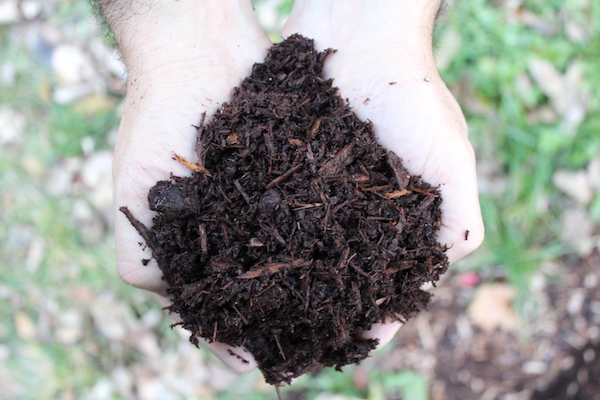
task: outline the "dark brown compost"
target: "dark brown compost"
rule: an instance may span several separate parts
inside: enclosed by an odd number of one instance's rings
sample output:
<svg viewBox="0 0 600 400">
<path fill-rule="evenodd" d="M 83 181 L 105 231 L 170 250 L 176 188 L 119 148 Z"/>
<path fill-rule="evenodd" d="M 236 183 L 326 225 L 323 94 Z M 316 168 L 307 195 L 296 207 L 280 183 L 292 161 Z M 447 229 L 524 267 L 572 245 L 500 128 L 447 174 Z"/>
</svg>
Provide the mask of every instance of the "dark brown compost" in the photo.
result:
<svg viewBox="0 0 600 400">
<path fill-rule="evenodd" d="M 332 81 L 321 78 L 324 62 L 334 51 L 315 52 L 312 40 L 295 35 L 272 47 L 264 63 L 257 64 L 232 97 L 206 124 L 199 126 L 195 165 L 176 157 L 194 171 L 191 177 L 175 177 L 157 183 L 149 192 L 149 208 L 157 212 L 151 228 L 141 225 L 125 206 L 121 209 L 148 243 L 167 283 L 172 310 L 181 316 L 181 325 L 191 332 L 191 342 L 197 345 L 199 337 L 245 348 L 255 357 L 268 383 L 281 384 L 320 366 L 341 366 L 363 360 L 378 342 L 361 337 L 374 323 L 387 319 L 406 320 L 427 306 L 431 294 L 420 289 L 425 282 L 435 282 L 448 266 L 445 248 L 435 241 L 441 218 L 439 191 L 406 171 L 396 155 L 383 149 L 376 141 L 371 124 L 359 120 L 332 86 Z"/>
</svg>

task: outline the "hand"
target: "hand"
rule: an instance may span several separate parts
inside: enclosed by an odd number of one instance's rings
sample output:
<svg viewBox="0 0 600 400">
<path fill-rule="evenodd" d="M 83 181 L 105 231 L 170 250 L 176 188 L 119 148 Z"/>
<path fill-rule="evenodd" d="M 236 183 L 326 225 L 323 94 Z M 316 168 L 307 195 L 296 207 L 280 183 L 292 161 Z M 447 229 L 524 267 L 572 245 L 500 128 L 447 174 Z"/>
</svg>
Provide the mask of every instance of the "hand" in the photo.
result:
<svg viewBox="0 0 600 400">
<path fill-rule="evenodd" d="M 403 159 L 404 166 L 413 174 L 421 175 L 425 181 L 440 188 L 442 197 L 442 226 L 438 235 L 439 242 L 449 247 L 447 254 L 452 263 L 476 249 L 483 240 L 484 230 L 479 204 L 473 150 L 468 139 L 468 129 L 460 108 L 440 77 L 436 68 L 432 51 L 432 28 L 440 2 L 428 0 L 381 0 L 376 2 L 365 0 L 346 1 L 340 0 L 296 0 L 290 17 L 283 31 L 284 38 L 296 32 L 313 39 L 319 52 L 327 48 L 337 49 L 336 53 L 329 57 L 325 66 L 325 76 L 333 78 L 342 98 L 347 98 L 359 118 L 371 121 L 380 143 Z M 401 324 L 389 322 L 375 326 L 366 336 L 380 339 L 380 347 L 391 340 Z"/>
<path fill-rule="evenodd" d="M 173 159 L 174 152 L 195 163 L 194 152 L 197 131 L 192 125 L 198 125 L 203 111 L 209 116 L 215 112 L 219 105 L 231 97 L 233 89 L 249 74 L 254 63 L 263 61 L 271 43 L 255 23 L 253 12 L 249 1 L 203 1 L 194 2 L 154 1 L 149 10 L 139 10 L 128 18 L 117 20 L 112 26 L 123 53 L 128 71 L 127 95 L 125 101 L 113 168 L 115 207 L 127 206 L 134 216 L 147 226 L 151 226 L 154 213 L 148 209 L 148 191 L 157 181 L 168 179 L 171 173 L 178 176 L 187 176 L 191 172 Z M 151 256 L 151 249 L 138 245 L 144 241 L 122 213 L 116 212 L 115 220 L 118 273 L 126 283 L 165 296 L 166 286 L 156 262 Z M 249 371 L 257 367 L 254 358 L 242 349 L 235 349 L 219 343 L 209 343 L 205 341 L 205 345 L 227 365 L 240 372 Z M 142 259 L 150 260 L 147 266 L 142 265 Z M 170 303 L 164 298 L 161 303 L 166 306 Z M 249 362 L 244 364 L 240 357 Z"/>
</svg>

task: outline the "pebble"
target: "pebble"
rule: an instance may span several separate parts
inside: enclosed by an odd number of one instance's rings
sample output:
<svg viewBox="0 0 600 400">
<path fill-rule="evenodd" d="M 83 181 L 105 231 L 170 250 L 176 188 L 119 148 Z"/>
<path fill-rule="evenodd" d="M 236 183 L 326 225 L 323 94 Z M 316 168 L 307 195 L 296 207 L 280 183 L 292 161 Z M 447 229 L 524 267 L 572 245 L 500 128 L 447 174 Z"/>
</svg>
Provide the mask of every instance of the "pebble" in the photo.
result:
<svg viewBox="0 0 600 400">
<path fill-rule="evenodd" d="M 567 302 L 567 306 L 566 308 L 568 313 L 572 315 L 579 314 L 581 311 L 585 298 L 585 291 L 581 289 L 574 289 L 572 293 Z"/>
<path fill-rule="evenodd" d="M 589 289 L 593 288 L 599 284 L 599 280 L 598 275 L 592 272 L 589 273 L 585 275 L 583 282 L 585 287 Z"/>
<path fill-rule="evenodd" d="M 541 375 L 546 373 L 548 369 L 548 367 L 546 363 L 541 361 L 531 361 L 524 363 L 524 364 L 522 368 L 523 373 L 528 374 Z"/>
</svg>

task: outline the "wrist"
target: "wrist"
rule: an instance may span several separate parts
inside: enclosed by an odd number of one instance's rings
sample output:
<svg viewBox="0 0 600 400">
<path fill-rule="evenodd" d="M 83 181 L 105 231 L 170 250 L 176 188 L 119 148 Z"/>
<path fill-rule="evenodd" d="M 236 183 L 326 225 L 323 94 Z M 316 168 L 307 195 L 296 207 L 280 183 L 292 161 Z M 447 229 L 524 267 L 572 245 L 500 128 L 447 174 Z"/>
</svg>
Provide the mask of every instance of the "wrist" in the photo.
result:
<svg viewBox="0 0 600 400">
<path fill-rule="evenodd" d="M 432 36 L 435 20 L 442 4 L 443 0 L 354 0 L 350 3 L 346 0 L 296 0 L 287 26 L 292 29 L 297 26 L 307 27 L 312 25 L 314 30 L 322 31 L 324 26 L 330 25 L 333 32 L 346 32 L 345 36 L 355 36 L 363 34 L 370 41 L 383 41 L 389 43 L 401 43 L 420 47 L 425 46 L 430 48 L 432 44 Z M 288 30 L 287 34 L 295 33 Z"/>
<path fill-rule="evenodd" d="M 249 28 L 255 28 L 256 24 L 250 0 L 182 0 L 178 1 L 166 0 L 140 1 L 122 0 L 101 0 L 106 17 L 114 33 L 122 54 L 130 77 L 148 74 L 155 70 L 160 70 L 170 64 L 181 64 L 192 60 L 197 63 L 198 59 L 206 54 L 206 48 L 213 43 L 223 42 L 224 38 L 242 44 L 244 38 L 241 32 L 250 32 Z M 246 41 L 257 39 L 248 37 Z"/>
</svg>

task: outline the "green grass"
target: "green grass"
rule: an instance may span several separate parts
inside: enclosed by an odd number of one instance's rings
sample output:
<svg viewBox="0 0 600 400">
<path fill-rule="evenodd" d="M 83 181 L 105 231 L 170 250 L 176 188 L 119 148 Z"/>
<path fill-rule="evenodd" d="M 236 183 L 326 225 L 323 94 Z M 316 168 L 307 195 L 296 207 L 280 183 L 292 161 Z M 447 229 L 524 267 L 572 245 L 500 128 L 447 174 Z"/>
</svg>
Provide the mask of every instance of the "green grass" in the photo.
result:
<svg viewBox="0 0 600 400">
<path fill-rule="evenodd" d="M 548 36 L 528 26 L 510 21 L 503 9 L 494 7 L 482 0 L 457 3 L 437 32 L 439 37 L 448 29 L 457 30 L 463 43 L 448 69 L 441 73 L 451 88 L 469 83 L 475 86 L 474 99 L 458 99 L 476 101 L 482 105 L 480 111 L 465 110 L 471 133 L 471 138 L 480 158 L 496 160 L 507 182 L 507 190 L 495 196 L 483 195 L 481 200 L 487 231 L 484 248 L 471 268 L 493 265 L 514 284 L 525 290 L 530 277 L 544 260 L 552 259 L 570 251 L 559 240 L 561 210 L 569 203 L 552 185 L 552 175 L 559 168 L 576 170 L 583 168 L 600 151 L 599 98 L 597 89 L 591 84 L 600 80 L 600 54 L 598 46 L 593 46 L 600 38 L 598 23 L 600 8 L 596 3 L 590 4 L 589 9 L 578 9 L 561 2 L 526 1 L 523 6 L 550 21 L 557 21 L 567 7 L 575 21 L 584 20 L 595 21 L 589 45 L 570 42 L 559 24 L 555 34 Z M 588 111 L 588 116 L 574 136 L 566 135 L 560 128 L 560 118 L 555 124 L 529 123 L 529 117 L 532 112 L 547 105 L 549 100 L 535 83 L 528 93 L 521 93 L 516 83 L 519 76 L 528 73 L 528 64 L 533 59 L 549 60 L 562 73 L 573 62 L 580 61 L 587 76 L 582 86 L 593 91 Z M 547 207 L 539 206 L 547 202 Z"/>
</svg>

